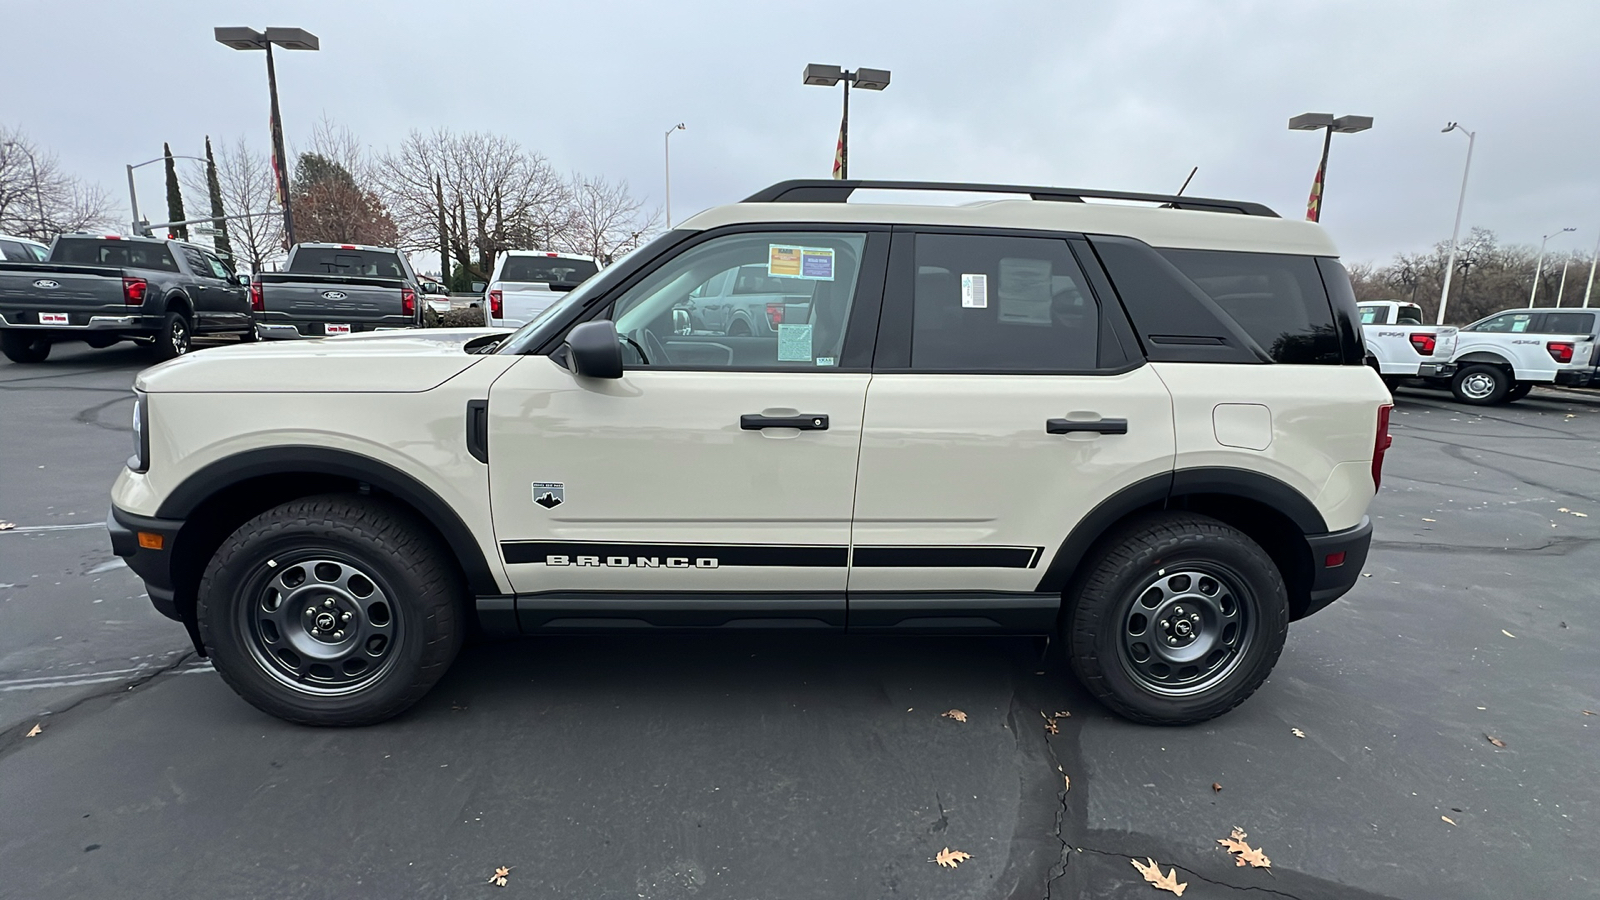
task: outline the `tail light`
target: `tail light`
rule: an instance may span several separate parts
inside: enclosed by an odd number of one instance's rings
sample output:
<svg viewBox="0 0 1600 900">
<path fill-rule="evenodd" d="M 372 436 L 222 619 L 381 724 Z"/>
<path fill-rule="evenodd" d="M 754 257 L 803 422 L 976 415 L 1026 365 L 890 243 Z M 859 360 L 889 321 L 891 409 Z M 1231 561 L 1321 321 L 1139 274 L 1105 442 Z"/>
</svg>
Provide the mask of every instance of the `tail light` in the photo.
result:
<svg viewBox="0 0 1600 900">
<path fill-rule="evenodd" d="M 142 306 L 148 289 L 148 282 L 143 278 L 126 276 L 122 278 L 125 305 L 132 306 Z"/>
<path fill-rule="evenodd" d="M 770 326 L 775 330 L 784 322 L 784 303 L 768 303 L 765 308 L 767 318 Z"/>
<path fill-rule="evenodd" d="M 488 297 L 491 317 L 497 319 L 503 318 L 503 292 L 498 289 L 489 291 Z"/>
<path fill-rule="evenodd" d="M 1574 357 L 1575 345 L 1571 342 L 1559 342 L 1553 341 L 1547 343 L 1547 353 L 1558 363 L 1570 363 Z"/>
<path fill-rule="evenodd" d="M 1381 475 L 1386 451 L 1392 446 L 1392 437 L 1389 432 L 1389 425 L 1392 405 L 1386 404 L 1380 406 L 1378 410 L 1376 434 L 1372 462 L 1372 474 L 1375 492 L 1381 487 Z"/>
<path fill-rule="evenodd" d="M 1414 333 L 1409 336 L 1409 341 L 1419 355 L 1430 356 L 1434 354 L 1437 344 L 1435 335 L 1424 333 Z"/>
<path fill-rule="evenodd" d="M 249 292 L 251 307 L 254 312 L 264 312 L 265 310 L 262 283 L 258 280 L 252 280 L 249 286 Z"/>
<path fill-rule="evenodd" d="M 414 289 L 408 287 L 402 288 L 401 295 L 403 315 L 411 316 L 415 314 L 416 308 L 416 295 Z"/>
</svg>

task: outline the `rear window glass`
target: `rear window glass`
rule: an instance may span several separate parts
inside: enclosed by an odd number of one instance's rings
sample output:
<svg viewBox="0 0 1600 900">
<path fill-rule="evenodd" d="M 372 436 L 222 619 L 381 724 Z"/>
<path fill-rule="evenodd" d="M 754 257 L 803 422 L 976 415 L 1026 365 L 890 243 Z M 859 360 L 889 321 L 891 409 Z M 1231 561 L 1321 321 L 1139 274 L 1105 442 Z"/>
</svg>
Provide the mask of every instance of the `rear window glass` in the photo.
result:
<svg viewBox="0 0 1600 900">
<path fill-rule="evenodd" d="M 51 262 L 87 265 L 99 265 L 126 268 L 137 268 L 176 272 L 178 267 L 166 244 L 140 241 L 63 238 L 57 241 L 52 252 Z"/>
<path fill-rule="evenodd" d="M 1342 356 L 1330 304 L 1314 258 L 1305 256 L 1219 251 L 1161 249 L 1157 250 L 1220 307 L 1276 362 L 1295 364 L 1340 364 Z"/>
<path fill-rule="evenodd" d="M 593 261 L 551 257 L 511 256 L 506 259 L 500 278 L 504 282 L 541 283 L 568 286 L 576 286 L 598 271 L 597 265 Z"/>
<path fill-rule="evenodd" d="M 1546 314 L 1544 329 L 1545 333 L 1565 335 L 1585 335 L 1595 333 L 1595 314 L 1579 312 L 1553 312 Z"/>
<path fill-rule="evenodd" d="M 395 252 L 335 248 L 322 248 L 301 246 L 296 249 L 288 269 L 292 273 L 404 279 L 405 273 L 398 256 Z"/>
</svg>

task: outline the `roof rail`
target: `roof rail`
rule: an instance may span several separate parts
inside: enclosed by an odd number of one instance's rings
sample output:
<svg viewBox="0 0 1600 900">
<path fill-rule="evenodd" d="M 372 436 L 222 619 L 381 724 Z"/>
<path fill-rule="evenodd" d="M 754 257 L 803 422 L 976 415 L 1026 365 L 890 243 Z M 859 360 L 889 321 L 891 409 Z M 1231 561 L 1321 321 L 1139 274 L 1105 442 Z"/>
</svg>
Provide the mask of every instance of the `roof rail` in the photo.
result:
<svg viewBox="0 0 1600 900">
<path fill-rule="evenodd" d="M 1047 201 L 1082 202 L 1087 198 L 1161 203 L 1166 208 L 1198 210 L 1277 218 L 1278 214 L 1267 206 L 1252 202 L 1131 192 L 1085 189 L 974 183 L 816 179 L 798 179 L 777 183 L 746 198 L 743 202 L 778 202 L 845 203 L 857 189 L 1027 194 L 1034 200 Z"/>
</svg>

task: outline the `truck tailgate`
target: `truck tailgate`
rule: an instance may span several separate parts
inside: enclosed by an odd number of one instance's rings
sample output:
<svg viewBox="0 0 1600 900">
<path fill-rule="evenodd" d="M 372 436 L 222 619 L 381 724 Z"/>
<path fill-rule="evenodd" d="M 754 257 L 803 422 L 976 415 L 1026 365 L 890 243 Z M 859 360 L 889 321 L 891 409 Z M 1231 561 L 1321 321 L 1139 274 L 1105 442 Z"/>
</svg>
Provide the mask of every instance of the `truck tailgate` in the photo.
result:
<svg viewBox="0 0 1600 900">
<path fill-rule="evenodd" d="M 68 315 L 71 321 L 51 324 L 86 324 L 89 314 L 125 314 L 123 272 L 121 268 L 44 263 L 36 264 L 0 263 L 0 310 L 12 324 L 37 325 L 39 313 Z"/>
<path fill-rule="evenodd" d="M 323 331 L 325 325 L 348 325 L 351 332 L 370 330 L 375 327 L 407 327 L 414 324 L 414 312 L 405 311 L 402 293 L 406 286 L 403 280 L 346 276 L 275 273 L 256 276 L 261 288 L 261 308 L 257 310 L 257 318 L 264 324 L 309 324 L 315 327 L 300 330 L 306 337 L 338 332 Z"/>
</svg>

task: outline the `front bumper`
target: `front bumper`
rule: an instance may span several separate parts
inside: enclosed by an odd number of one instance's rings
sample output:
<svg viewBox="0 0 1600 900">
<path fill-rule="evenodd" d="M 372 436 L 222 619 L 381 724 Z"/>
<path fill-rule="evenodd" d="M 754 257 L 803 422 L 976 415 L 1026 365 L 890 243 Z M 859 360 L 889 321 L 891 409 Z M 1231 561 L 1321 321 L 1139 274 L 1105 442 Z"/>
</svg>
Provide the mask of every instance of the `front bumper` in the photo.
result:
<svg viewBox="0 0 1600 900">
<path fill-rule="evenodd" d="M 1370 518 L 1364 516 L 1360 524 L 1353 528 L 1324 534 L 1306 536 L 1311 550 L 1314 574 L 1307 606 L 1298 618 L 1308 616 L 1324 608 L 1347 593 L 1359 578 L 1369 552 L 1373 529 Z"/>
<path fill-rule="evenodd" d="M 128 566 L 144 580 L 147 592 L 155 608 L 165 616 L 176 621 L 184 621 L 176 608 L 173 580 L 171 570 L 176 538 L 183 525 L 183 520 L 164 519 L 134 515 L 113 506 L 108 516 L 107 525 L 114 554 L 126 560 Z"/>
</svg>

